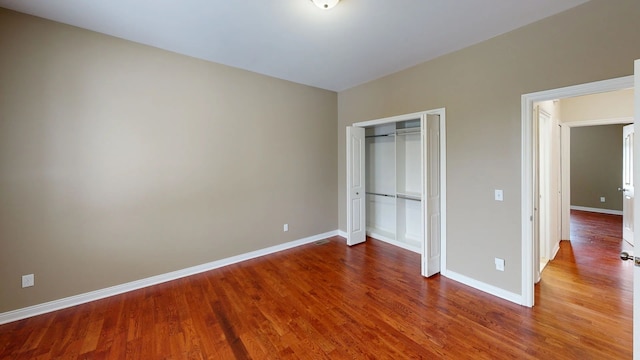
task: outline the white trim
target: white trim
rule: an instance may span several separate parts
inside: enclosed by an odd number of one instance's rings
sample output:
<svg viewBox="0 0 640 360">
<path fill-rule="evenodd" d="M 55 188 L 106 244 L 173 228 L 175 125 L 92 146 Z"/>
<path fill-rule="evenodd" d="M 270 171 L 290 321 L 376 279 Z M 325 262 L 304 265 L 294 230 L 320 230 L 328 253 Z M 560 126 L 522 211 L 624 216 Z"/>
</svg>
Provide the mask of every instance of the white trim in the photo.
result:
<svg viewBox="0 0 640 360">
<path fill-rule="evenodd" d="M 624 77 L 539 92 L 522 95 L 521 100 L 521 216 L 521 252 L 522 262 L 521 279 L 522 305 L 530 307 L 534 305 L 534 281 L 533 256 L 534 250 L 532 218 L 533 214 L 533 160 L 532 156 L 533 146 L 532 142 L 533 130 L 532 126 L 533 104 L 537 102 L 592 94 L 634 88 L 634 76 Z"/>
<path fill-rule="evenodd" d="M 97 300 L 131 291 L 189 276 L 219 268 L 244 261 L 289 249 L 338 235 L 339 231 L 335 230 L 328 232 L 254 251 L 192 267 L 142 279 L 106 288 L 56 300 L 32 306 L 7 312 L 0 313 L 0 324 L 3 324 L 50 312 L 78 305 Z"/>
<path fill-rule="evenodd" d="M 351 126 L 366 127 L 374 126 L 378 125 L 403 121 L 412 120 L 420 120 L 423 114 L 439 114 L 435 111 L 444 110 L 442 109 L 431 110 L 395 116 L 384 118 L 366 121 L 355 123 Z"/>
<path fill-rule="evenodd" d="M 598 119 L 586 120 L 575 121 L 569 122 L 562 122 L 561 124 L 572 128 L 573 127 L 595 126 L 602 125 L 628 124 L 632 124 L 634 121 L 634 117 L 621 117 L 619 118 Z"/>
<path fill-rule="evenodd" d="M 452 271 L 447 271 L 445 275 L 441 274 L 448 278 L 459 282 L 476 289 L 490 294 L 497 297 L 519 304 L 522 304 L 522 298 L 519 294 L 513 293 L 492 285 L 479 281 Z"/>
<path fill-rule="evenodd" d="M 553 248 L 551 255 L 553 256 L 549 259 L 551 260 L 555 259 L 556 256 L 560 249 L 560 242 L 563 241 L 564 240 L 559 240 L 561 241 L 555 244 L 554 249 Z"/>
<path fill-rule="evenodd" d="M 338 234 L 337 235 L 342 237 L 345 238 L 345 242 L 347 237 L 347 232 L 340 230 L 338 230 Z"/>
<path fill-rule="evenodd" d="M 577 206 L 571 205 L 570 208 L 571 210 L 575 210 L 591 212 L 606 214 L 617 215 L 621 215 L 624 213 L 620 210 L 616 210 L 597 208 L 589 207 Z"/>
<path fill-rule="evenodd" d="M 521 161 L 522 165 L 521 170 L 521 236 L 521 251 L 522 275 L 521 284 L 522 304 L 531 308 L 534 304 L 534 291 L 533 287 L 534 283 L 534 266 L 533 259 L 534 255 L 533 226 L 533 218 L 534 214 L 533 207 L 533 163 L 533 122 L 532 118 L 533 114 L 533 105 L 534 101 L 523 95 L 521 101 L 521 120 L 522 124 L 521 135 Z"/>
</svg>

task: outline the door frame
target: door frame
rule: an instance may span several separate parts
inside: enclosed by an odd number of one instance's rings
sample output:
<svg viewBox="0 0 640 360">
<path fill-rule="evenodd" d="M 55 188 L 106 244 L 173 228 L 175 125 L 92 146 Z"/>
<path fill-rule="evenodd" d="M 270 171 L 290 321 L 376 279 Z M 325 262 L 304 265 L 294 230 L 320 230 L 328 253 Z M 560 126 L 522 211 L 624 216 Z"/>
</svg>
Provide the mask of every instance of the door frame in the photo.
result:
<svg viewBox="0 0 640 360">
<path fill-rule="evenodd" d="M 534 240 L 534 182 L 533 177 L 535 173 L 534 150 L 535 152 L 533 120 L 534 103 L 564 98 L 628 89 L 634 87 L 634 75 L 606 80 L 549 90 L 521 95 L 521 190 L 521 261 L 522 265 L 521 274 L 521 305 L 529 307 L 534 306 L 535 262 L 539 259 L 535 259 Z"/>
<path fill-rule="evenodd" d="M 392 123 L 402 121 L 426 117 L 428 115 L 439 115 L 440 119 L 440 132 L 439 136 L 440 144 L 440 216 L 440 273 L 446 276 L 446 184 L 446 111 L 444 107 L 436 109 L 372 120 L 354 123 L 350 126 L 359 127 L 368 127 Z M 425 253 L 425 243 L 427 238 L 426 233 L 427 219 L 424 217 L 422 229 L 423 235 L 423 240 L 421 248 L 422 254 L 421 269 L 422 267 L 422 275 L 425 276 L 426 267 L 424 263 Z M 427 181 L 423 181 L 422 187 L 423 197 L 426 193 L 426 189 Z M 423 155 L 423 166 L 424 172 L 426 175 L 426 160 Z M 426 201 L 423 201 L 423 214 L 426 215 Z M 427 144 L 423 140 L 423 146 L 422 153 L 425 153 Z"/>
</svg>

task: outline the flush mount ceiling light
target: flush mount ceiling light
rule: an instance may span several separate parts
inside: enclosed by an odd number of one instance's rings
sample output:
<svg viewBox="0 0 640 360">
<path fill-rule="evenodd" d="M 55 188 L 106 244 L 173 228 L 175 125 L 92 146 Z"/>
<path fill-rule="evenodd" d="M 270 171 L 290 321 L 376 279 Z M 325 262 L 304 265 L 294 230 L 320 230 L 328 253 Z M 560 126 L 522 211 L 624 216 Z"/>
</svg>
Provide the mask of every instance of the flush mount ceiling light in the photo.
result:
<svg viewBox="0 0 640 360">
<path fill-rule="evenodd" d="M 336 6 L 340 0 L 311 0 L 316 6 L 322 9 L 330 9 Z"/>
</svg>

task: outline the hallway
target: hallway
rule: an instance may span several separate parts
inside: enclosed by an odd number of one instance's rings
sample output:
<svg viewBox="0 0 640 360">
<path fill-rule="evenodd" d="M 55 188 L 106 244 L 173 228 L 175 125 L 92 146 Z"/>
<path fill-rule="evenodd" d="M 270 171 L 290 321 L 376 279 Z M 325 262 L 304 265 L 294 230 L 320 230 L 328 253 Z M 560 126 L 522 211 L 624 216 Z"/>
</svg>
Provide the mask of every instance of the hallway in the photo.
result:
<svg viewBox="0 0 640 360">
<path fill-rule="evenodd" d="M 591 333 L 601 333 L 600 339 L 617 339 L 616 343 L 609 343 L 611 347 L 618 346 L 629 349 L 627 354 L 620 353 L 620 358 L 631 358 L 632 336 L 632 312 L 633 262 L 620 260 L 619 255 L 622 243 L 622 216 L 571 210 L 571 241 L 562 241 L 556 258 L 550 262 L 542 274 L 542 280 L 536 287 L 536 302 L 535 311 L 545 312 L 550 311 L 550 316 L 555 316 L 569 323 L 573 323 L 576 335 L 575 344 L 579 347 L 581 340 L 578 334 Z M 559 313 L 555 309 L 565 309 Z"/>
</svg>

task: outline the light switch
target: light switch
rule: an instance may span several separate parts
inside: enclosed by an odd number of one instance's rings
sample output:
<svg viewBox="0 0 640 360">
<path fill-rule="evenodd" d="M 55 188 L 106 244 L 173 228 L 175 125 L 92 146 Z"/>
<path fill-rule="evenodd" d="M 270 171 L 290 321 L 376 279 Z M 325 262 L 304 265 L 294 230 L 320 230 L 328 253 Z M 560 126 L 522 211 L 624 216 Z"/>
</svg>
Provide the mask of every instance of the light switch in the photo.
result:
<svg viewBox="0 0 640 360">
<path fill-rule="evenodd" d="M 503 190 L 496 189 L 495 192 L 495 200 L 498 201 L 503 201 Z"/>
</svg>

